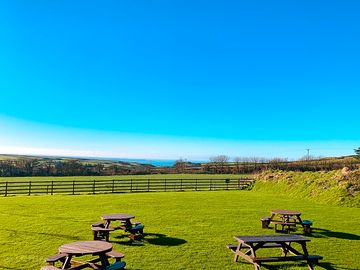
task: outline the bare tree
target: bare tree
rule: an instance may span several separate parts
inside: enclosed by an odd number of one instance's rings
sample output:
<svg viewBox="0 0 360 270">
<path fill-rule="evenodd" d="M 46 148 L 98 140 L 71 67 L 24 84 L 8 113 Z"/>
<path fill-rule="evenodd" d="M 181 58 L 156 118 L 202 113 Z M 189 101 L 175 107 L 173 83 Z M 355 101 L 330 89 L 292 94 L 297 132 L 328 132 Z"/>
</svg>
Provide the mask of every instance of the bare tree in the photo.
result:
<svg viewBox="0 0 360 270">
<path fill-rule="evenodd" d="M 236 157 L 233 159 L 234 163 L 234 173 L 235 173 L 239 174 L 241 171 L 241 166 L 242 158 L 240 157 Z"/>
<path fill-rule="evenodd" d="M 219 156 L 212 157 L 211 156 L 210 161 L 215 167 L 215 171 L 218 173 L 225 173 L 227 165 L 230 159 L 228 156 L 224 155 L 217 155 Z"/>
<path fill-rule="evenodd" d="M 186 170 L 187 164 L 187 160 L 185 159 L 180 159 L 175 161 L 174 168 L 177 173 L 184 173 Z"/>
<path fill-rule="evenodd" d="M 287 160 L 286 158 L 275 157 L 270 160 L 269 161 L 268 163 L 270 168 L 273 169 L 282 169 L 280 165 L 284 163 L 288 161 Z"/>
</svg>

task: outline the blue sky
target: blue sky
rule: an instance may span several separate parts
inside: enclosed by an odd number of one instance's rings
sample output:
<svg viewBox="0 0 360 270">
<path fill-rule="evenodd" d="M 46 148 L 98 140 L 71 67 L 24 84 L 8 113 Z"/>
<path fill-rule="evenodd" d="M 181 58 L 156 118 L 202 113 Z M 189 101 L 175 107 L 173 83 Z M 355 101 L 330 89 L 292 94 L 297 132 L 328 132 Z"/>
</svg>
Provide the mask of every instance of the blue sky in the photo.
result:
<svg viewBox="0 0 360 270">
<path fill-rule="evenodd" d="M 327 156 L 353 154 L 353 149 L 360 146 L 359 104 L 360 44 L 360 2 L 354 1 L 95 1 L 2 1 L 0 7 L 0 152 L 72 155 L 86 155 L 141 158 L 168 158 L 207 159 L 213 155 L 282 157 L 297 158 L 305 155 L 308 147 L 315 156 Z"/>
</svg>

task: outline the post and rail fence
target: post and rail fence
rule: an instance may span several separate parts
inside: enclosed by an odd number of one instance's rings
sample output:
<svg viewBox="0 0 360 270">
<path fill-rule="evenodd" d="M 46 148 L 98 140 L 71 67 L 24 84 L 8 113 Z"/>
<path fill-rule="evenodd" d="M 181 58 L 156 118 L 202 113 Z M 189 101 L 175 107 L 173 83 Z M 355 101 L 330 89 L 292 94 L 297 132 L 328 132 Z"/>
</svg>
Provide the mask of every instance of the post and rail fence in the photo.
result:
<svg viewBox="0 0 360 270">
<path fill-rule="evenodd" d="M 154 192 L 185 191 L 237 190 L 246 189 L 254 183 L 254 179 L 250 178 L 239 178 L 233 179 L 229 178 L 223 179 L 153 179 L 136 179 L 131 179 L 94 180 L 63 180 L 49 181 L 45 180 L 23 181 L 6 181 L 0 182 L 0 196 L 25 195 L 40 195 L 45 194 L 49 195 L 62 194 L 74 195 L 85 194 L 127 193 L 136 192 Z"/>
</svg>

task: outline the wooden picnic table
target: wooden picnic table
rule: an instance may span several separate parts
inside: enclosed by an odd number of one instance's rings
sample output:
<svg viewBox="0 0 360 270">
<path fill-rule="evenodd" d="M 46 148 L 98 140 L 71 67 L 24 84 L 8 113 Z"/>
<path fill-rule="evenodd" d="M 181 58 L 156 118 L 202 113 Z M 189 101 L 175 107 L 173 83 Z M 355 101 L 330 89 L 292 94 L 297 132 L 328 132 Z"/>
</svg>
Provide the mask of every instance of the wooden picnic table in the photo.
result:
<svg viewBox="0 0 360 270">
<path fill-rule="evenodd" d="M 135 216 L 130 214 L 106 214 L 108 215 L 103 215 L 101 218 L 105 221 L 104 223 L 104 227 L 105 229 L 114 230 L 120 230 L 118 229 L 124 230 L 124 231 L 129 233 L 128 236 L 130 239 L 134 240 L 143 238 L 144 234 L 143 231 L 144 227 L 145 226 L 140 223 L 142 222 L 131 222 L 131 219 L 135 218 Z M 111 221 L 120 221 L 120 226 L 110 226 Z"/>
<path fill-rule="evenodd" d="M 234 261 L 237 262 L 239 257 L 241 257 L 247 261 L 253 264 L 256 270 L 260 270 L 261 263 L 279 262 L 286 261 L 306 261 L 308 265 L 309 269 L 313 270 L 313 264 L 318 262 L 323 257 L 316 255 L 309 255 L 307 250 L 306 243 L 311 240 L 298 235 L 267 235 L 263 236 L 233 236 L 238 241 L 238 245 L 227 245 L 235 254 Z M 257 251 L 264 248 L 281 248 L 283 255 L 276 257 L 261 257 L 257 256 Z M 297 249 L 291 245 L 294 243 L 300 244 L 301 250 Z M 289 252 L 294 256 L 287 256 Z"/>
<path fill-rule="evenodd" d="M 80 241 L 78 242 L 68 243 L 63 245 L 59 247 L 59 253 L 63 253 L 68 254 L 66 258 L 61 269 L 66 269 L 71 267 L 72 259 L 73 256 L 78 256 L 91 255 L 97 257 L 94 261 L 100 261 L 102 269 L 109 265 L 109 262 L 106 253 L 112 251 L 112 246 L 110 243 L 102 241 Z M 83 263 L 88 265 L 88 262 Z"/>
<path fill-rule="evenodd" d="M 124 227 L 127 228 L 132 226 L 131 221 L 131 219 L 135 218 L 135 216 L 130 214 L 107 214 L 100 217 L 105 221 L 105 228 L 109 228 L 110 226 L 111 221 L 119 221 L 123 224 L 121 225 L 123 226 L 115 227 L 115 229 L 123 229 Z"/>
<path fill-rule="evenodd" d="M 302 225 L 301 214 L 301 212 L 290 210 L 284 210 L 279 209 L 275 210 L 271 210 L 270 224 L 271 223 L 275 224 L 275 230 L 277 230 L 277 225 L 281 225 L 282 227 L 282 231 L 284 231 L 284 228 L 287 227 L 289 231 L 291 226 L 296 227 L 297 223 L 298 224 Z"/>
</svg>

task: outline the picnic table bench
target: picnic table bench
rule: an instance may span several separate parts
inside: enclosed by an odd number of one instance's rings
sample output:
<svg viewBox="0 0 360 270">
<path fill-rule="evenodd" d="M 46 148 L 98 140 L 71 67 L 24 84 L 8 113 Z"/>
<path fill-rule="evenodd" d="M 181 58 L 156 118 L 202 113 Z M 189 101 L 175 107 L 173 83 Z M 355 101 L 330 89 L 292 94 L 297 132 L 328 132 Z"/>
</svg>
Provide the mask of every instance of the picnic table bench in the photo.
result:
<svg viewBox="0 0 360 270">
<path fill-rule="evenodd" d="M 293 261 L 306 261 L 310 270 L 314 270 L 314 264 L 323 258 L 318 255 L 309 255 L 305 244 L 311 240 L 298 235 L 267 235 L 263 236 L 237 236 L 233 237 L 239 242 L 235 245 L 230 245 L 226 246 L 234 253 L 234 261 L 237 262 L 239 257 L 240 257 L 253 264 L 256 270 L 260 270 L 261 263 Z M 280 248 L 282 251 L 282 255 L 274 257 L 259 257 L 257 253 L 259 249 L 263 249 L 266 248 Z M 301 247 L 301 251 L 292 246 L 293 243 L 298 243 Z M 293 255 L 288 256 L 289 253 Z"/>
<path fill-rule="evenodd" d="M 96 240 L 104 240 L 108 242 L 109 240 L 109 234 L 110 232 L 115 230 L 115 228 L 110 228 L 112 227 L 107 228 L 105 227 L 105 223 L 103 222 L 98 222 L 93 224 L 92 223 L 91 227 L 93 234 L 93 239 Z"/>
</svg>

